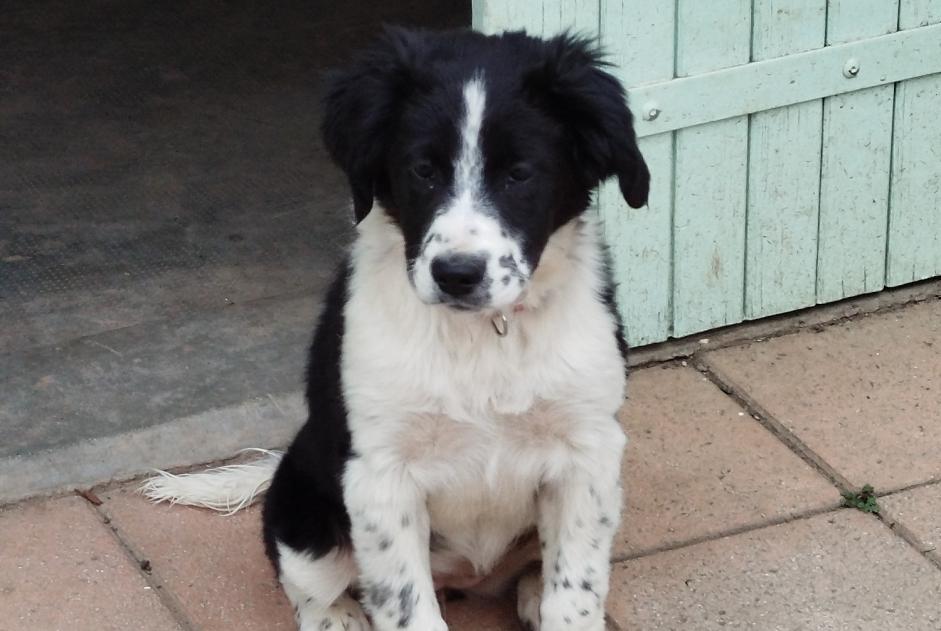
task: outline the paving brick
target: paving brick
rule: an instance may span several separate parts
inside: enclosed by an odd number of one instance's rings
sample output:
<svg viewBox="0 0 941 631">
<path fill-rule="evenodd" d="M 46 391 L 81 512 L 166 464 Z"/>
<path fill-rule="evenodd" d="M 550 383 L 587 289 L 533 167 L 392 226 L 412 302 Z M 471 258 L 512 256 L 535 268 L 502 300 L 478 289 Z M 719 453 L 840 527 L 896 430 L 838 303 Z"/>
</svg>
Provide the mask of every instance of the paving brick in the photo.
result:
<svg viewBox="0 0 941 631">
<path fill-rule="evenodd" d="M 937 631 L 941 626 L 941 572 L 875 518 L 857 511 L 842 510 L 625 562 L 615 569 L 607 608 L 623 631 L 750 629 L 765 631 L 808 629 L 816 631 L 872 630 L 889 631 Z"/>
<path fill-rule="evenodd" d="M 706 359 L 746 391 L 821 457 L 856 486 L 871 483 L 881 492 L 941 478 L 941 426 L 937 422 L 937 412 L 941 407 L 941 301 L 933 300 L 888 313 L 860 318 L 816 332 L 809 331 L 708 354 Z"/>
<path fill-rule="evenodd" d="M 921 487 L 878 499 L 884 516 L 891 523 L 897 523 L 904 527 L 916 537 L 922 551 L 941 563 L 941 484 Z"/>
<path fill-rule="evenodd" d="M 256 506 L 229 517 L 194 508 L 151 504 L 128 489 L 101 494 L 106 512 L 119 532 L 139 554 L 150 561 L 155 577 L 161 581 L 163 587 L 176 597 L 186 616 L 202 631 L 296 631 L 293 613 L 264 554 L 260 531 L 260 512 Z"/>
<path fill-rule="evenodd" d="M 68 498 L 27 503 L 0 510 L 0 631 L 125 631 L 129 629 L 145 631 L 179 631 L 180 628 L 118 542 L 82 499 Z"/>
<path fill-rule="evenodd" d="M 615 552 L 615 558 L 767 523 L 808 511 L 838 505 L 839 497 L 837 490 L 693 368 L 657 367 L 633 372 L 629 382 L 629 400 L 620 415 L 629 437 L 623 473 L 627 506 Z"/>
</svg>

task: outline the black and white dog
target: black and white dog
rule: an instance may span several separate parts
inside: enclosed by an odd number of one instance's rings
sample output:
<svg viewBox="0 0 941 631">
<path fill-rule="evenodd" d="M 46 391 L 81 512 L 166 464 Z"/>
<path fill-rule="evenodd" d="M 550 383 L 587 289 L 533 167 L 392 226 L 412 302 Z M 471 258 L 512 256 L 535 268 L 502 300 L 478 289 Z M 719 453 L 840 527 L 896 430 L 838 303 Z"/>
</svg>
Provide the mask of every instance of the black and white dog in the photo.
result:
<svg viewBox="0 0 941 631">
<path fill-rule="evenodd" d="M 331 155 L 349 178 L 358 226 L 350 256 L 330 289 L 311 350 L 307 386 L 309 418 L 284 456 L 211 474 L 159 478 L 149 486 L 152 497 L 194 503 L 243 502 L 270 479 L 263 514 L 266 547 L 303 630 L 445 631 L 435 591 L 445 586 L 494 593 L 519 576 L 519 613 L 525 625 L 542 631 L 603 629 L 611 543 L 619 522 L 622 497 L 619 475 L 625 438 L 615 416 L 625 397 L 626 347 L 613 301 L 612 282 L 596 219 L 588 212 L 593 188 L 615 174 L 624 197 L 635 209 L 647 203 L 649 173 L 637 146 L 623 90 L 590 41 L 566 34 L 546 41 L 515 32 L 491 37 L 466 31 L 436 33 L 390 30 L 349 69 L 332 77 L 322 132 Z M 528 560 L 542 558 L 541 570 L 524 573 Z M 350 595 L 356 585 L 362 602 Z"/>
</svg>

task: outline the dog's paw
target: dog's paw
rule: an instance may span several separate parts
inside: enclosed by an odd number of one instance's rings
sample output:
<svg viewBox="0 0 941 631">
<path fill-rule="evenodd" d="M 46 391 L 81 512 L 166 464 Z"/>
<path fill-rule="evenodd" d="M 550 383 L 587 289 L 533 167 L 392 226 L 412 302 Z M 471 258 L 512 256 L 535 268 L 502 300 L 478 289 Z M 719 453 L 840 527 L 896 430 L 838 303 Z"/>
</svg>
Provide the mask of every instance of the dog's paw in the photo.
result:
<svg viewBox="0 0 941 631">
<path fill-rule="evenodd" d="M 542 593 L 542 580 L 538 570 L 523 575 L 519 580 L 517 587 L 517 613 L 520 621 L 526 631 L 540 631 L 540 609 Z"/>
<path fill-rule="evenodd" d="M 367 617 L 360 604 L 348 594 L 344 594 L 326 609 L 315 613 L 302 610 L 298 612 L 299 631 L 371 631 L 372 628 Z"/>
<path fill-rule="evenodd" d="M 587 591 L 570 589 L 547 595 L 543 600 L 539 608 L 540 618 L 539 631 L 604 631 L 606 627 L 604 608 L 594 595 Z"/>
</svg>

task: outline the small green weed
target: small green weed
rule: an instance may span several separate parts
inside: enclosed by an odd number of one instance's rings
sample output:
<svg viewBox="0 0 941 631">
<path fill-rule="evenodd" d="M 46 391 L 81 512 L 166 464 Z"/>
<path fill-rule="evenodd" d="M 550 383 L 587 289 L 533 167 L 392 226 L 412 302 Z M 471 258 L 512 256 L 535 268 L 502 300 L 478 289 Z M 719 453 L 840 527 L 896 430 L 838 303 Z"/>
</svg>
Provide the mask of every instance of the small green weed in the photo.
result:
<svg viewBox="0 0 941 631">
<path fill-rule="evenodd" d="M 843 501 L 843 507 L 855 508 L 864 512 L 876 514 L 880 513 L 880 508 L 877 502 L 874 489 L 870 484 L 865 484 L 859 492 L 846 492 L 842 493 Z"/>
</svg>

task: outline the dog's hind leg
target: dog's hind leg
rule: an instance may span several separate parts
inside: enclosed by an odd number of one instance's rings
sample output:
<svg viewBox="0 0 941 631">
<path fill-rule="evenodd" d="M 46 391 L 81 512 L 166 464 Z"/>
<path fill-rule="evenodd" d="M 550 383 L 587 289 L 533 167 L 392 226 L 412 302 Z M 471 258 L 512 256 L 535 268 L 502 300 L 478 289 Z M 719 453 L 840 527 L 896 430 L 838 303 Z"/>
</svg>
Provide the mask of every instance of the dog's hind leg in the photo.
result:
<svg viewBox="0 0 941 631">
<path fill-rule="evenodd" d="M 347 591 L 356 574 L 356 567 L 351 553 L 336 549 L 316 559 L 308 553 L 296 551 L 279 541 L 277 545 L 278 553 L 279 577 L 285 592 L 294 609 L 299 631 L 370 631 L 371 627 L 361 606 Z"/>
</svg>

